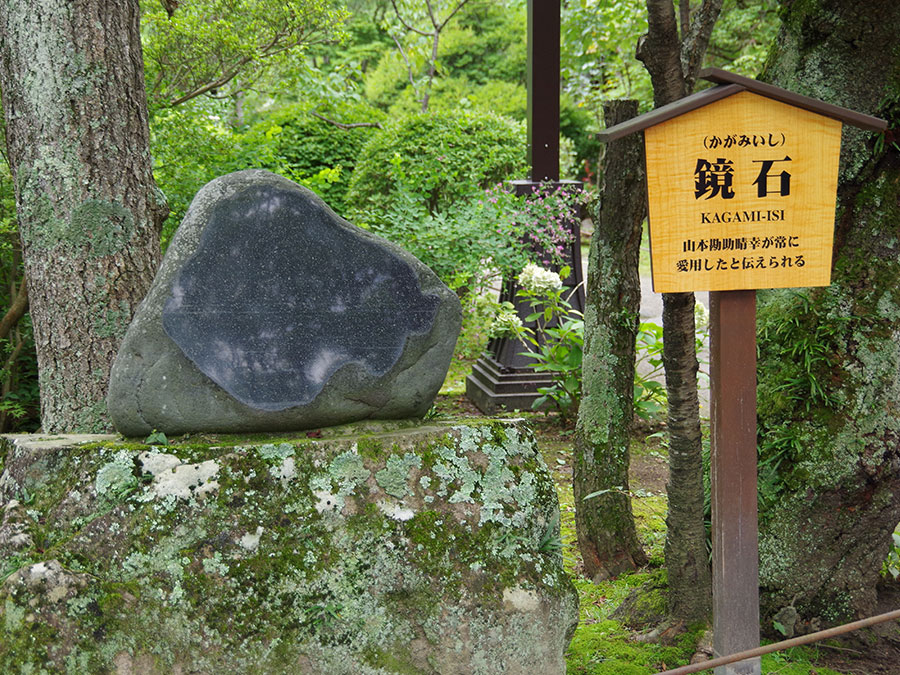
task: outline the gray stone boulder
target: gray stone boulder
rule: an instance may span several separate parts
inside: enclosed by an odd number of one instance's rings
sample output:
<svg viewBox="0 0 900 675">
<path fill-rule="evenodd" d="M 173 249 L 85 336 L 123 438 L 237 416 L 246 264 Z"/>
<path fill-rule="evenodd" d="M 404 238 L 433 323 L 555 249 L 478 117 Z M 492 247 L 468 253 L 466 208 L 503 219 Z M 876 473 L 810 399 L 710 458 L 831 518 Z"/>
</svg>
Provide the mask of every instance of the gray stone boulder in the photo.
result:
<svg viewBox="0 0 900 675">
<path fill-rule="evenodd" d="M 0 437 L 0 556 L 7 577 L 0 579 L 0 672 L 128 673 L 379 675 L 410 672 L 431 675 L 560 675 L 565 672 L 564 654 L 577 622 L 577 595 L 563 568 L 559 537 L 559 507 L 552 478 L 527 428 L 512 420 L 422 426 L 406 422 L 365 422 L 322 430 L 322 437 L 217 438 L 215 444 L 201 444 L 196 437 L 179 445 L 155 446 L 94 439 L 89 444 L 58 437 Z"/>
<path fill-rule="evenodd" d="M 461 323 L 459 299 L 423 263 L 398 247 L 343 220 L 309 190 L 270 172 L 252 169 L 217 178 L 199 191 L 170 245 L 148 295 L 138 309 L 113 365 L 108 396 L 109 413 L 117 430 L 127 436 L 145 435 L 155 429 L 166 433 L 276 431 L 316 428 L 358 420 L 421 417 L 427 412 L 446 375 Z"/>
</svg>

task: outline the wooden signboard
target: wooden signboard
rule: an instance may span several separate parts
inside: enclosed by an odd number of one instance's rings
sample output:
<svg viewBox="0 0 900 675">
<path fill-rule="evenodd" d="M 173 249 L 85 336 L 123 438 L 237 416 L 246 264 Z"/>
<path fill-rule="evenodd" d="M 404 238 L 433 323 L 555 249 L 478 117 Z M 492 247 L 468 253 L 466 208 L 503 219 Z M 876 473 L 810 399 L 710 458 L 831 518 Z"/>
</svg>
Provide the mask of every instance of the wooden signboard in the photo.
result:
<svg viewBox="0 0 900 675">
<path fill-rule="evenodd" d="M 669 292 L 821 286 L 830 285 L 836 193 L 842 122 L 748 91 L 742 91 L 644 130 L 645 135 L 653 286 L 656 292 Z"/>
<path fill-rule="evenodd" d="M 663 293 L 710 290 L 710 324 L 712 557 L 714 648 L 716 656 L 744 653 L 759 646 L 756 414 L 756 289 L 829 285 L 842 122 L 873 131 L 885 131 L 887 122 L 724 71 L 710 68 L 699 76 L 719 85 L 608 129 L 600 137 L 607 142 L 641 130 L 645 136 L 653 289 Z M 716 675 L 760 675 L 760 658 L 736 659 L 716 668 Z"/>
</svg>

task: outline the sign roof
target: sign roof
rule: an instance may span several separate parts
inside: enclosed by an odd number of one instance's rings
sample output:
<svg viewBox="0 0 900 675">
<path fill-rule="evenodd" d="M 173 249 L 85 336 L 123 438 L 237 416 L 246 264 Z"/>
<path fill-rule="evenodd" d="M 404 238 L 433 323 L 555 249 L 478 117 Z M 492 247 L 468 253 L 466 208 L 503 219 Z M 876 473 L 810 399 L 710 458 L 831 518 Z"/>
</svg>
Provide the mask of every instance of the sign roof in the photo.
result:
<svg viewBox="0 0 900 675">
<path fill-rule="evenodd" d="M 609 128 L 598 134 L 600 140 L 608 142 L 651 127 L 735 94 L 742 91 L 747 91 L 800 108 L 871 131 L 883 131 L 888 128 L 885 120 L 811 98 L 749 78 L 716 68 L 709 68 L 700 72 L 699 77 L 719 85 L 696 93 Z"/>
</svg>

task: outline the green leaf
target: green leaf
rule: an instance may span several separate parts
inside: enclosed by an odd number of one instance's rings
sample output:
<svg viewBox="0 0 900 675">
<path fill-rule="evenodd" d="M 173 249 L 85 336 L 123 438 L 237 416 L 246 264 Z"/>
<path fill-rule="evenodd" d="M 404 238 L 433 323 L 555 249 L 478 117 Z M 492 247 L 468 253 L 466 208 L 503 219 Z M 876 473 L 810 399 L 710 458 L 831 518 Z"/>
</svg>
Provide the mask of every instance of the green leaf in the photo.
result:
<svg viewBox="0 0 900 675">
<path fill-rule="evenodd" d="M 164 432 L 158 431 L 154 429 L 145 441 L 146 444 L 151 445 L 168 445 L 168 440 Z"/>
</svg>

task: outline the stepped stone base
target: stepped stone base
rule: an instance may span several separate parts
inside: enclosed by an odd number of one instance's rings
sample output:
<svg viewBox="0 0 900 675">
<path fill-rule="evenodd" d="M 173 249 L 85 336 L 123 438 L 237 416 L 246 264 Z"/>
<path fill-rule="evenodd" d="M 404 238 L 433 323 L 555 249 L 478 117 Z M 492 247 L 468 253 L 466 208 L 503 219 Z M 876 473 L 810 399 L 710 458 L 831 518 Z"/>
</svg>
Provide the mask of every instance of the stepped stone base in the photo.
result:
<svg viewBox="0 0 900 675">
<path fill-rule="evenodd" d="M 538 388 L 551 386 L 553 382 L 551 374 L 536 371 L 529 368 L 506 367 L 488 354 L 484 354 L 473 365 L 472 373 L 466 377 L 466 396 L 484 414 L 491 415 L 499 411 L 532 410 L 533 403 L 539 397 Z"/>
<path fill-rule="evenodd" d="M 563 569 L 559 547 L 559 512 L 554 486 L 529 431 L 518 421 L 489 421 L 474 424 L 358 423 L 290 437 L 205 436 L 163 446 L 122 443 L 111 437 L 0 437 L 0 555 L 5 577 L 0 577 L 0 672 L 153 673 L 502 674 L 564 673 L 564 653 L 577 621 L 577 596 Z"/>
</svg>

